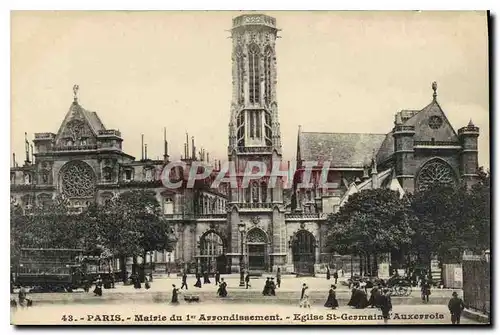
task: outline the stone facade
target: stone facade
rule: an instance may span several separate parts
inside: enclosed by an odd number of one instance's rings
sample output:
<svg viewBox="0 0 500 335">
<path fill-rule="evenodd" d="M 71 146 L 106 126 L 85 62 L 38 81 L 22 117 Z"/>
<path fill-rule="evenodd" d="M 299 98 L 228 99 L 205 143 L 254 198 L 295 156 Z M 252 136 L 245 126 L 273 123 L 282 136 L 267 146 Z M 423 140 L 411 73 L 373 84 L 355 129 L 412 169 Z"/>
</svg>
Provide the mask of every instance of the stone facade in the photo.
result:
<svg viewBox="0 0 500 335">
<path fill-rule="evenodd" d="M 311 274 L 325 271 L 325 264 L 349 271 L 345 264 L 352 261 L 349 256 L 330 255 L 325 248 L 326 216 L 337 211 L 352 194 L 368 188 L 390 188 L 403 194 L 421 189 L 434 180 L 452 183 L 465 182 L 470 186 L 477 179 L 477 139 L 480 130 L 471 122 L 456 132 L 447 119 L 437 100 L 437 84 L 432 86 L 434 92 L 431 103 L 421 110 L 403 110 L 396 114 L 393 128 L 387 134 L 327 133 L 306 132 L 299 128 L 297 139 L 297 163 L 294 174 L 283 164 L 280 128 L 276 90 L 277 76 L 276 40 L 278 31 L 275 19 L 265 15 L 251 14 L 234 17 L 232 31 L 232 99 L 230 107 L 228 161 L 235 164 L 238 186 L 224 184 L 215 190 L 207 183 L 196 184 L 194 188 L 168 189 L 161 183 L 163 169 L 170 160 L 166 140 L 163 160 L 152 160 L 147 157 L 147 147 L 143 145 L 142 158 L 138 160 L 122 151 L 122 139 L 119 131 L 105 128 L 97 114 L 81 108 L 76 96 L 57 133 L 37 133 L 34 138 L 35 154 L 27 139 L 26 159 L 21 167 L 15 163 L 11 170 L 11 200 L 29 211 L 32 207 L 52 200 L 56 195 L 65 195 L 71 202 L 71 211 L 80 212 L 92 201 L 105 202 L 119 193 L 130 189 L 147 188 L 155 191 L 166 218 L 172 221 L 178 241 L 173 254 L 157 253 L 151 256 L 161 271 L 166 270 L 166 263 L 193 273 L 197 270 L 222 273 L 237 272 L 244 268 L 256 272 L 277 271 Z M 260 162 L 270 171 L 277 168 L 288 171 L 278 178 L 273 188 L 269 174 L 251 180 L 248 186 L 243 185 L 247 162 Z M 187 135 L 183 160 L 187 170 L 194 161 L 206 163 L 204 151 L 197 157 L 193 138 L 191 146 Z M 310 187 L 300 187 L 308 162 L 313 162 Z M 326 179 L 332 186 L 327 189 L 320 187 L 321 171 L 327 161 L 329 165 Z M 211 181 L 221 169 L 220 162 L 215 164 Z M 183 178 L 183 172 L 178 170 L 178 178 Z"/>
</svg>

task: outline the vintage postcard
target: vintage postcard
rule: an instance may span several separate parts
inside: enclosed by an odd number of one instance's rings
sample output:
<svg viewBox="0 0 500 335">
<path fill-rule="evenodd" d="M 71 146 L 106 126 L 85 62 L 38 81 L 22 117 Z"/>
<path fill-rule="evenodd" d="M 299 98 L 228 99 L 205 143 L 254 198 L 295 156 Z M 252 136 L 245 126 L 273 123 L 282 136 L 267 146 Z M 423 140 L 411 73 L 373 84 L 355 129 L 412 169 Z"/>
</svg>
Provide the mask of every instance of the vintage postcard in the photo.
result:
<svg viewBox="0 0 500 335">
<path fill-rule="evenodd" d="M 194 11 L 12 11 L 11 36 L 10 304 L 12 325 L 353 325 L 490 324 L 490 200 L 489 13 L 484 11 L 281 11 L 270 12 Z"/>
</svg>

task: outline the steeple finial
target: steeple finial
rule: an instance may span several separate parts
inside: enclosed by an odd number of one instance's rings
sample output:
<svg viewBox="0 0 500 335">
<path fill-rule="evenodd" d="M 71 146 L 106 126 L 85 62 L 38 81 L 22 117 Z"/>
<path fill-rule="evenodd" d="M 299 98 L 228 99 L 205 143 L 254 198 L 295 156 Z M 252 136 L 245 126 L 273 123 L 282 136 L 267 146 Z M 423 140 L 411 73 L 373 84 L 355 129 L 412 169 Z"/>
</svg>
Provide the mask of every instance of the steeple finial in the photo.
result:
<svg viewBox="0 0 500 335">
<path fill-rule="evenodd" d="M 471 118 L 468 124 L 469 127 L 474 127 L 475 126 Z"/>
<path fill-rule="evenodd" d="M 433 100 L 436 100 L 437 96 L 437 83 L 435 80 L 432 84 L 433 94 Z"/>
<path fill-rule="evenodd" d="M 79 88 L 79 85 L 75 84 L 73 87 L 74 99 L 75 104 L 78 100 L 78 96 L 77 96 Z"/>
</svg>

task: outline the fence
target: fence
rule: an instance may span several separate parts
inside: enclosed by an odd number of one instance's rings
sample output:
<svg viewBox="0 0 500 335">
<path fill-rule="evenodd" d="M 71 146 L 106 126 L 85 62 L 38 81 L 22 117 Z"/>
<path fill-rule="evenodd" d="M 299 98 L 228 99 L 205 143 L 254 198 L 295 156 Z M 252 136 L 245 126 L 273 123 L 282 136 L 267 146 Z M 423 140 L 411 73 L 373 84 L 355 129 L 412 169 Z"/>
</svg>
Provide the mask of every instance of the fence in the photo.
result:
<svg viewBox="0 0 500 335">
<path fill-rule="evenodd" d="M 464 302 L 467 307 L 481 312 L 490 316 L 490 262 L 482 259 L 480 260 L 463 260 L 462 266 L 463 268 L 463 292 Z"/>
</svg>

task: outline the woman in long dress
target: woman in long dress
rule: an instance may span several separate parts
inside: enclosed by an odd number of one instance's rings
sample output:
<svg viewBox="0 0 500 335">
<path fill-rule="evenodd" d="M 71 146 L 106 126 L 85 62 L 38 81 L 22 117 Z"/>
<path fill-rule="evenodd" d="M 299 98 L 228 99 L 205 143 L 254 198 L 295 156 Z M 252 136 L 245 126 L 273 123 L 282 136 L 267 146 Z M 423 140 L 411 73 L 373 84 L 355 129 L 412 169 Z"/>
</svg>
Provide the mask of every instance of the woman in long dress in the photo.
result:
<svg viewBox="0 0 500 335">
<path fill-rule="evenodd" d="M 335 291 L 336 287 L 335 285 L 331 285 L 331 289 L 329 290 L 329 294 L 326 303 L 325 302 L 324 306 L 330 308 L 335 309 L 339 306 L 336 297 L 336 293 Z"/>
<path fill-rule="evenodd" d="M 173 286 L 172 295 L 171 303 L 174 304 L 179 304 L 178 297 L 178 290 L 180 290 L 176 288 L 175 284 L 171 285 Z"/>
<path fill-rule="evenodd" d="M 302 296 L 301 307 L 308 308 L 310 308 L 309 295 L 309 290 L 307 284 L 305 287 L 304 285 Z"/>
<path fill-rule="evenodd" d="M 225 283 L 223 278 L 221 278 L 221 283 L 219 285 L 218 291 L 218 295 L 221 297 L 226 297 L 227 295 L 227 289 L 226 291 L 227 284 Z"/>
</svg>

